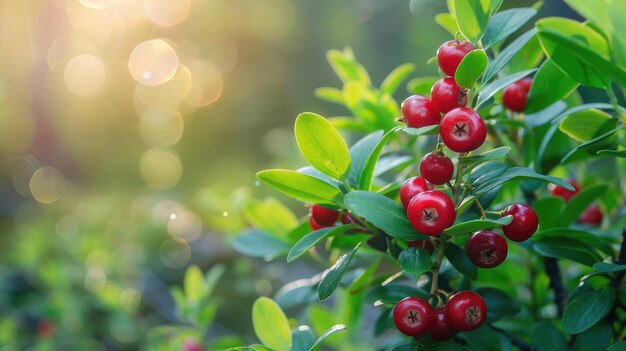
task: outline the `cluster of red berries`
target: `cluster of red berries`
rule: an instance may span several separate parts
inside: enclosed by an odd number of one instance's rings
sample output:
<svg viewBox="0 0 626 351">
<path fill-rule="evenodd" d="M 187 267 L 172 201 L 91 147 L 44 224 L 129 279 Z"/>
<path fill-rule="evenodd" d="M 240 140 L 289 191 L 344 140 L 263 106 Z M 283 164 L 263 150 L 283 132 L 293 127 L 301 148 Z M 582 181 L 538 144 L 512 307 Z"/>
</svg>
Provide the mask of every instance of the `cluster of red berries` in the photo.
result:
<svg viewBox="0 0 626 351">
<path fill-rule="evenodd" d="M 444 308 L 433 309 L 426 300 L 415 297 L 407 297 L 396 304 L 393 311 L 393 319 L 395 324 L 399 331 L 406 335 L 414 337 L 419 337 L 427 332 L 432 339 L 441 341 L 449 339 L 453 337 L 459 332 L 474 330 L 478 328 L 485 322 L 487 315 L 487 308 L 485 302 L 481 296 L 474 292 L 470 291 L 461 291 L 451 296 Z"/>
<path fill-rule="evenodd" d="M 603 214 L 600 208 L 597 204 L 592 204 L 582 213 L 578 220 L 579 223 L 588 225 L 593 226 L 598 226 L 602 224 L 603 218 Z M 579 193 L 581 189 L 580 185 L 576 181 L 572 179 L 567 179 L 568 182 L 574 187 L 573 191 L 567 189 L 559 186 L 550 185 L 549 188 L 551 195 L 563 198 L 567 202 L 574 196 Z"/>
<path fill-rule="evenodd" d="M 354 222 L 353 218 L 348 214 L 333 209 L 327 208 L 317 204 L 312 204 L 309 209 L 309 222 L 310 226 L 313 230 L 317 230 L 328 227 L 332 227 L 339 221 L 343 224 L 348 224 Z"/>
</svg>

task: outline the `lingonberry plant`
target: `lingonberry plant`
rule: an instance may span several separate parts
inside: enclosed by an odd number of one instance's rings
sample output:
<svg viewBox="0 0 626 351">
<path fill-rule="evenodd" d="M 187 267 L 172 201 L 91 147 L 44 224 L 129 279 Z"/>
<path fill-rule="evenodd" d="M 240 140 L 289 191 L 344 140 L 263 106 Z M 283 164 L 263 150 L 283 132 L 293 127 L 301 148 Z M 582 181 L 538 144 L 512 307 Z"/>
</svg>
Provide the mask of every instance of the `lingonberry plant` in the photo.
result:
<svg viewBox="0 0 626 351">
<path fill-rule="evenodd" d="M 282 308 L 307 307 L 304 324 L 293 331 L 279 305 L 264 297 L 252 308 L 255 331 L 262 344 L 238 350 L 317 350 L 323 341 L 333 348 L 351 350 L 625 350 L 626 300 L 624 277 L 626 271 L 625 142 L 626 111 L 621 105 L 626 78 L 626 40 L 622 35 L 626 0 L 565 1 L 589 21 L 583 22 L 555 17 L 538 20 L 533 28 L 511 39 L 542 7 L 499 10 L 502 0 L 448 0 L 449 11 L 435 18 L 455 38 L 440 45 L 435 57 L 442 76 L 417 78 L 408 83 L 409 95 L 399 107 L 392 95 L 413 70 L 413 65 L 400 65 L 376 89 L 351 50 L 329 52 L 329 62 L 344 84 L 343 89 L 321 88 L 316 93 L 323 99 L 346 106 L 354 116 L 325 118 L 310 112 L 300 114 L 295 120 L 295 137 L 302 156 L 311 165 L 297 170 L 271 169 L 257 173 L 258 180 L 309 206 L 309 215 L 299 220 L 290 210 L 273 200 L 249 207 L 247 216 L 256 228 L 239 236 L 233 244 L 242 252 L 271 260 L 286 254 L 289 263 L 308 254 L 316 263 L 330 266 L 318 275 L 285 285 L 274 297 Z M 604 90 L 609 103 L 584 101 L 577 89 L 581 85 Z M 334 295 L 331 308 L 313 301 L 325 301 Z"/>
</svg>

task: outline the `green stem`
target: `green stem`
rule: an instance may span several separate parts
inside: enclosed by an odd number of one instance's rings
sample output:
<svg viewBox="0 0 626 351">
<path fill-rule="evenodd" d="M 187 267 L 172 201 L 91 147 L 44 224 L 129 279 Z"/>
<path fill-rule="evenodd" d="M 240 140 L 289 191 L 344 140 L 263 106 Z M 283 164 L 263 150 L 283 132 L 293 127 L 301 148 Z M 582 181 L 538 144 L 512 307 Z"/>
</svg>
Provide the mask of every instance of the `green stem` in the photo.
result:
<svg viewBox="0 0 626 351">
<path fill-rule="evenodd" d="M 438 240 L 437 247 L 437 255 L 436 260 L 434 264 L 432 272 L 433 274 L 430 292 L 431 296 L 435 295 L 438 289 L 439 271 L 444 254 L 445 250 L 446 240 L 442 233 L 442 237 Z"/>
</svg>

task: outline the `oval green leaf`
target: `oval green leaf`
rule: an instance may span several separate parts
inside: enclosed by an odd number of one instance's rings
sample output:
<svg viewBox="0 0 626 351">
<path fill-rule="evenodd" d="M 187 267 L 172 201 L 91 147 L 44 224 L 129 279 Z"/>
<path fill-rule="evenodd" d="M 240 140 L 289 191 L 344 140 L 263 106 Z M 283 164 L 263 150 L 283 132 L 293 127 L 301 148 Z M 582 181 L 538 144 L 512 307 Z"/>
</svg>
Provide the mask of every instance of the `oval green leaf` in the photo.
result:
<svg viewBox="0 0 626 351">
<path fill-rule="evenodd" d="M 515 8 L 513 9 L 509 9 L 496 13 L 489 22 L 482 40 L 484 48 L 487 49 L 505 39 L 524 25 L 529 20 L 536 15 L 537 10 L 530 8 Z"/>
<path fill-rule="evenodd" d="M 290 325 L 284 313 L 275 301 L 266 297 L 261 297 L 253 303 L 252 316 L 253 326 L 257 337 L 263 345 L 271 349 L 279 351 L 290 351 L 292 343 L 292 337 Z"/>
<path fill-rule="evenodd" d="M 469 89 L 473 88 L 477 81 L 483 74 L 489 62 L 488 58 L 485 52 L 479 48 L 468 53 L 462 60 L 457 69 L 454 77 L 457 84 L 462 87 Z"/>
<path fill-rule="evenodd" d="M 497 93 L 501 90 L 505 88 L 515 82 L 531 74 L 537 70 L 535 69 L 532 69 L 512 74 L 493 81 L 488 84 L 483 86 L 479 91 L 477 102 L 475 108 L 477 109 L 481 106 Z"/>
<path fill-rule="evenodd" d="M 302 201 L 321 204 L 327 204 L 334 205 L 341 204 L 342 194 L 338 188 L 319 179 L 312 176 L 289 170 L 274 169 L 262 171 L 257 173 L 257 178 L 267 184 L 289 196 Z"/>
<path fill-rule="evenodd" d="M 584 293 L 569 301 L 564 310 L 562 321 L 563 329 L 569 334 L 578 334 L 590 328 L 607 315 L 611 310 L 615 301 L 615 289 L 607 287 Z"/>
<path fill-rule="evenodd" d="M 525 113 L 532 113 L 537 112 L 555 103 L 560 100 L 565 98 L 575 91 L 580 84 L 566 75 L 548 58 L 540 67 L 534 77 L 528 97 L 525 109 Z"/>
<path fill-rule="evenodd" d="M 454 11 L 457 23 L 460 31 L 472 44 L 476 45 L 482 37 L 486 29 L 489 19 L 490 10 L 489 1 L 479 0 L 453 0 Z"/>
<path fill-rule="evenodd" d="M 482 82 L 487 82 L 494 77 L 507 66 L 507 65 L 522 49 L 535 35 L 535 31 L 536 30 L 532 29 L 517 38 L 504 49 L 501 52 L 495 59 L 490 62 L 483 76 Z"/>
<path fill-rule="evenodd" d="M 350 263 L 361 244 L 359 243 L 349 252 L 343 255 L 328 269 L 323 274 L 318 289 L 318 298 L 323 301 L 330 297 L 339 284 L 343 276 L 348 268 Z"/>
<path fill-rule="evenodd" d="M 287 261 L 291 262 L 302 256 L 305 253 L 323 239 L 346 232 L 347 231 L 356 227 L 356 224 L 352 223 L 351 224 L 343 225 L 344 226 L 323 228 L 312 232 L 308 234 L 298 241 L 291 249 L 287 257 Z"/>
<path fill-rule="evenodd" d="M 431 270 L 432 268 L 431 256 L 429 252 L 423 248 L 411 247 L 407 249 L 402 251 L 399 256 L 398 261 L 402 269 L 408 274 L 414 277 L 419 277 L 423 274 Z"/>
</svg>

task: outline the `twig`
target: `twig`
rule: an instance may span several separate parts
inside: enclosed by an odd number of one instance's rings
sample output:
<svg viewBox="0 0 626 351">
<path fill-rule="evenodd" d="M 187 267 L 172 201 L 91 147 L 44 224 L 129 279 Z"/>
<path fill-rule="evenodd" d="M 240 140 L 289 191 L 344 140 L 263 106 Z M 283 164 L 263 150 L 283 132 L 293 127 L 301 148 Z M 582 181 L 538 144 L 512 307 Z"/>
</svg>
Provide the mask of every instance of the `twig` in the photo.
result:
<svg viewBox="0 0 626 351">
<path fill-rule="evenodd" d="M 501 334 L 509 339 L 513 345 L 517 347 L 522 351 L 532 351 L 533 349 L 532 347 L 522 340 L 510 334 L 504 330 L 495 326 L 491 324 L 488 325 L 495 331 Z"/>
<path fill-rule="evenodd" d="M 558 262 L 555 258 L 551 257 L 547 257 L 543 259 L 544 268 L 550 280 L 549 285 L 554 291 L 555 302 L 557 306 L 559 316 L 562 316 L 565 307 L 565 303 L 567 299 L 568 294 L 564 286 L 563 279 L 561 275 L 559 267 Z"/>
<path fill-rule="evenodd" d="M 626 225 L 623 229 L 622 234 L 622 241 L 618 257 L 616 264 L 626 264 Z M 617 272 L 614 278 L 613 282 L 613 286 L 615 287 L 619 287 L 626 273 L 626 271 L 622 270 L 622 271 Z"/>
</svg>

